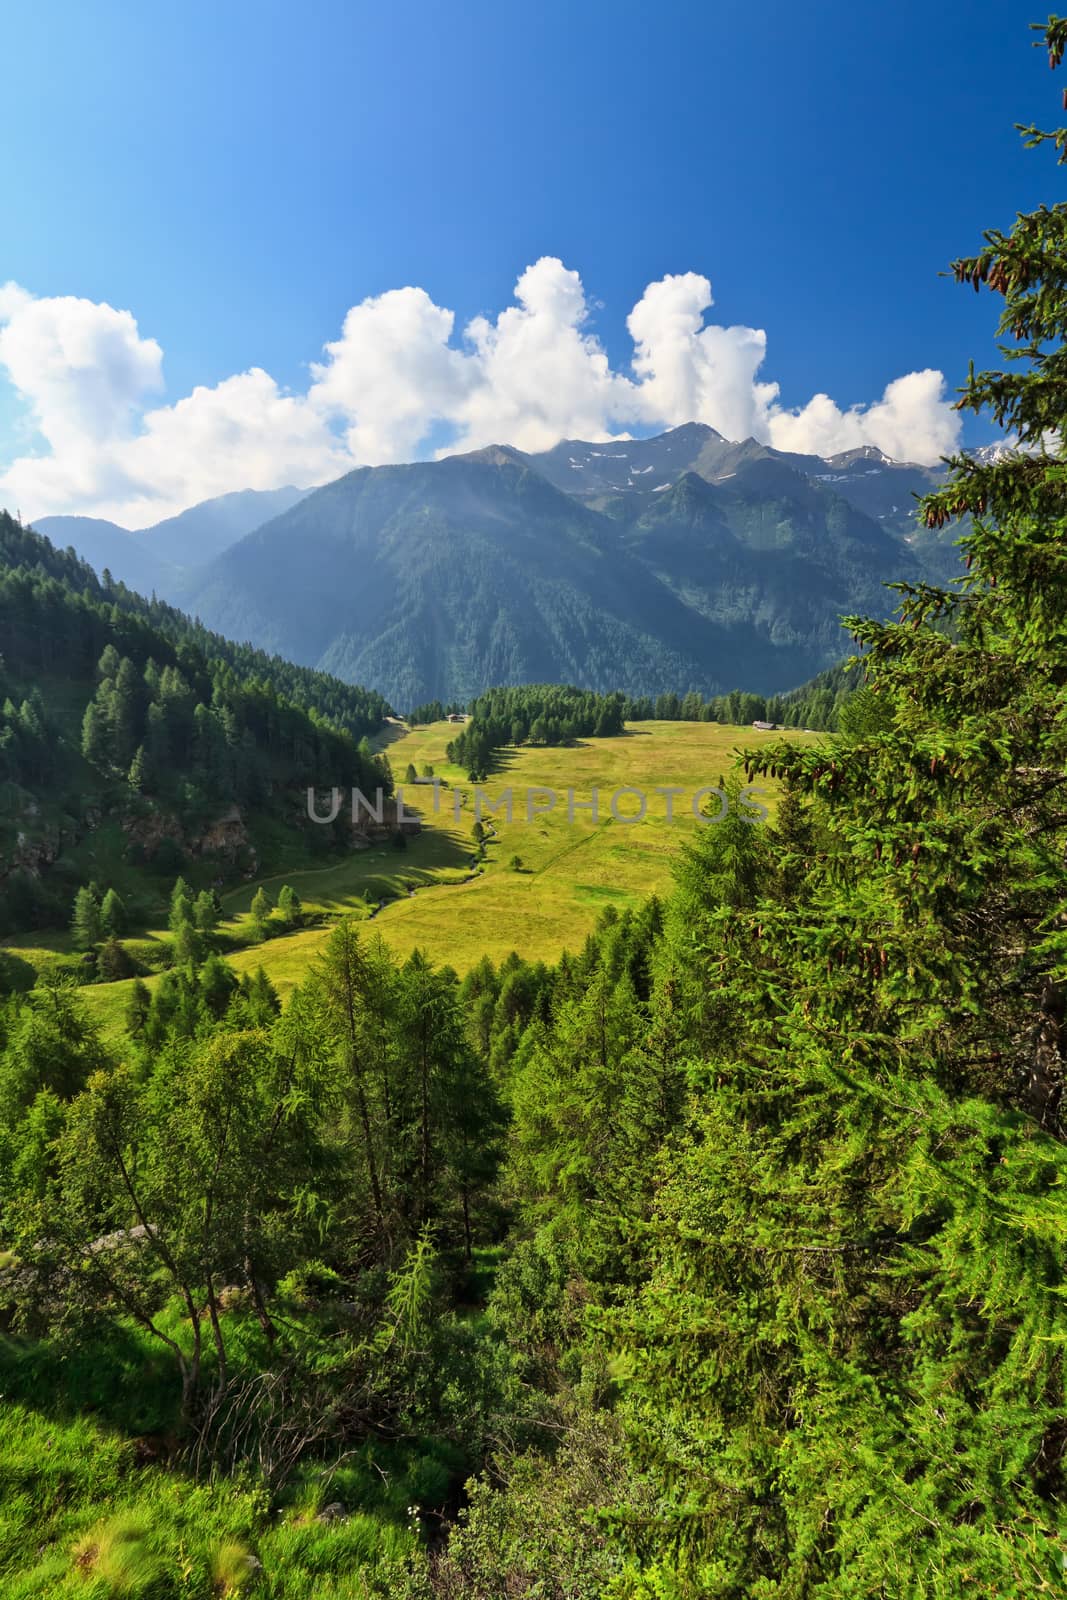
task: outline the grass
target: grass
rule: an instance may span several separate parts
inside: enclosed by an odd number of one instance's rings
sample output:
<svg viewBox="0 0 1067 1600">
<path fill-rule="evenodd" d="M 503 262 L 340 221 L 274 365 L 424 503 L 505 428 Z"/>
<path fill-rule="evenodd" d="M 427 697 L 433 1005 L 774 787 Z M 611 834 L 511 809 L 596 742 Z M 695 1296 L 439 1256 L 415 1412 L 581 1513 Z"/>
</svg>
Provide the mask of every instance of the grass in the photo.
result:
<svg viewBox="0 0 1067 1600">
<path fill-rule="evenodd" d="M 497 772 L 482 787 L 489 805 L 513 791 L 512 821 L 485 808 L 482 819 L 490 833 L 481 862 L 473 836 L 473 790 L 462 770 L 449 764 L 444 753 L 456 730 L 447 721 L 404 731 L 391 728 L 383 741 L 396 775 L 429 763 L 443 783 L 435 815 L 431 787 L 406 788 L 405 806 L 422 814 L 423 830 L 403 851 L 381 844 L 318 868 L 296 867 L 242 885 L 222 895 L 226 918 L 218 933 L 223 953 L 238 973 L 264 968 L 283 1000 L 301 979 L 342 914 L 372 919 L 374 932 L 402 958 L 417 948 L 463 974 L 485 954 L 497 963 L 514 950 L 531 960 L 555 961 L 565 948 L 579 949 L 605 906 L 629 907 L 671 887 L 672 865 L 680 846 L 700 826 L 691 811 L 691 797 L 731 769 L 737 748 L 775 741 L 780 735 L 714 724 L 656 721 L 630 724 L 624 737 L 585 740 L 570 748 L 522 747 L 501 752 Z M 275 896 L 285 882 L 296 888 L 311 926 L 252 943 L 250 903 L 260 885 Z M 121 1038 L 130 982 L 89 985 L 83 995 L 106 1038 Z M 8 947 L 38 968 L 70 960 L 66 936 L 39 936 L 33 942 L 11 941 Z M 166 933 L 158 929 L 129 944 L 142 966 L 156 973 L 167 959 Z M 618 789 L 638 790 L 648 798 L 643 820 L 628 823 L 612 816 L 610 798 Z M 774 785 L 766 782 L 762 799 L 774 817 Z M 537 789 L 552 789 L 557 797 L 552 810 L 538 811 L 549 799 Z M 619 814 L 637 809 L 637 799 L 622 797 Z M 594 787 L 598 792 L 598 817 L 588 809 Z M 669 786 L 682 792 L 670 799 L 655 790 Z M 567 790 L 573 791 L 574 811 L 569 816 Z M 508 864 L 520 856 L 520 871 Z"/>
<path fill-rule="evenodd" d="M 739 745 L 757 745 L 778 737 L 745 729 L 686 722 L 632 723 L 622 738 L 584 740 L 575 748 L 524 747 L 504 752 L 499 773 L 482 786 L 491 802 L 510 786 L 516 799 L 511 823 L 491 816 L 497 834 L 487 847 L 486 872 L 455 887 L 429 887 L 410 899 L 384 908 L 374 923 L 384 940 L 402 955 L 418 947 L 463 973 L 485 953 L 498 962 L 514 948 L 529 959 L 555 960 L 564 948 L 579 948 L 605 905 L 629 906 L 670 887 L 672 863 L 682 842 L 699 826 L 688 807 L 691 796 L 729 770 Z M 413 731 L 389 747 L 394 773 L 401 773 L 409 761 L 419 770 L 424 762 L 469 792 L 462 773 L 446 764 L 444 750 L 455 730 L 443 722 Z M 647 815 L 638 823 L 614 821 L 608 803 L 613 792 L 628 786 L 648 796 Z M 526 815 L 526 791 L 542 786 L 555 790 L 560 798 L 550 813 Z M 474 818 L 470 794 L 456 824 L 449 793 L 441 791 L 442 821 L 469 834 Z M 667 798 L 653 791 L 669 785 L 685 791 L 673 801 L 675 821 L 667 822 Z M 599 792 L 599 820 L 577 806 L 590 800 L 594 786 Z M 567 816 L 567 789 L 574 789 L 574 821 Z M 514 855 L 522 858 L 522 871 L 508 869 Z M 768 784 L 766 797 L 773 815 L 773 785 Z"/>
<path fill-rule="evenodd" d="M 232 1477 L 192 1478 L 180 1454 L 179 1383 L 171 1356 L 136 1323 L 120 1318 L 80 1332 L 78 1340 L 0 1338 L 0 1592 L 5 1600 L 139 1596 L 146 1600 L 210 1600 L 248 1592 L 271 1600 L 378 1600 L 395 1593 L 403 1566 L 454 1499 L 474 1462 L 458 1445 L 436 1437 L 364 1438 L 339 1455 L 334 1448 L 309 1453 L 288 1479 L 269 1491 L 251 1468 Z M 267 1356 L 258 1322 L 246 1309 L 226 1309 L 232 1375 L 240 1377 L 262 1369 Z M 479 1249 L 465 1290 L 478 1304 L 456 1309 L 456 1325 L 484 1306 L 500 1251 Z M 179 1301 L 161 1309 L 156 1320 L 167 1334 L 187 1346 L 188 1331 Z M 341 1514 L 322 1519 L 323 1508 L 340 1502 Z M 414 1505 L 427 1515 L 423 1524 L 410 1513 Z M 305 1310 L 299 1296 L 288 1309 Z"/>
<path fill-rule="evenodd" d="M 303 1507 L 272 1511 L 262 1490 L 227 1481 L 198 1482 L 158 1467 L 135 1467 L 131 1443 L 87 1418 L 54 1420 L 13 1401 L 0 1409 L 0 1589 L 6 1600 L 101 1600 L 113 1596 L 139 1596 L 146 1600 L 207 1600 L 211 1597 L 259 1594 L 268 1600 L 362 1600 L 389 1592 L 389 1578 L 416 1542 L 412 1532 L 374 1507 L 325 1524 Z"/>
<path fill-rule="evenodd" d="M 765 743 L 777 737 L 747 729 L 683 722 L 634 723 L 622 738 L 584 740 L 575 748 L 523 747 L 502 752 L 501 770 L 482 787 L 492 803 L 510 786 L 514 795 L 513 821 L 485 812 L 497 833 L 488 843 L 483 871 L 460 882 L 434 883 L 384 906 L 374 919 L 375 931 L 402 956 L 418 948 L 463 974 L 485 954 L 499 962 L 514 948 L 530 959 L 556 960 L 564 948 L 579 948 L 605 905 L 629 906 L 670 887 L 672 863 L 682 841 L 699 826 L 689 809 L 690 796 L 730 770 L 737 747 Z M 472 852 L 473 794 L 463 772 L 446 761 L 445 750 L 456 730 L 446 722 L 415 729 L 388 744 L 394 774 L 428 763 L 453 787 L 441 789 L 436 817 L 427 790 L 414 790 L 426 825 L 420 844 L 443 831 L 464 854 Z M 314 929 L 238 954 L 232 962 L 241 971 L 262 964 L 281 992 L 288 992 L 328 936 L 329 929 Z M 612 792 L 628 786 L 648 795 L 647 818 L 631 825 L 613 820 L 608 803 Z M 555 810 L 526 818 L 526 790 L 545 786 L 559 794 Z M 667 799 L 653 790 L 668 785 L 685 791 L 673 801 L 675 822 L 666 821 Z M 599 821 L 578 806 L 589 801 L 594 787 L 599 790 Z M 568 819 L 566 789 L 575 790 L 574 821 Z M 507 867 L 514 854 L 523 858 L 521 872 Z M 773 785 L 767 785 L 767 799 L 773 816 Z M 458 788 L 462 802 L 457 816 L 454 807 Z"/>
</svg>

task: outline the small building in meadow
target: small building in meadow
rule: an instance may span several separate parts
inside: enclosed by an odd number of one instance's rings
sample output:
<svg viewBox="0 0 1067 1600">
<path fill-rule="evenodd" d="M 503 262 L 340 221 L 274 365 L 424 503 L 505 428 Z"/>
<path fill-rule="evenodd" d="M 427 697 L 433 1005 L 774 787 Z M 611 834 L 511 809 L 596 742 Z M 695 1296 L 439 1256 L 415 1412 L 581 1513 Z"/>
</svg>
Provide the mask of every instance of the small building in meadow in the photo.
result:
<svg viewBox="0 0 1067 1600">
<path fill-rule="evenodd" d="M 755 720 L 752 725 L 755 730 L 766 731 L 775 731 L 779 726 L 774 722 L 763 720 Z"/>
</svg>

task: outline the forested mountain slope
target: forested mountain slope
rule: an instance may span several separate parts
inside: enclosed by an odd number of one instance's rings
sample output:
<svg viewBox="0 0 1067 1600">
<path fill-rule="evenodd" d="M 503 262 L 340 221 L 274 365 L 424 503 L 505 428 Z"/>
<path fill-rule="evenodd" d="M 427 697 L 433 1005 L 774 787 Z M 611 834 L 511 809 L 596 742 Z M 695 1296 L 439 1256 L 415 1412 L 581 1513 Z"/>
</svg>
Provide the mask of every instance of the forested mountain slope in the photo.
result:
<svg viewBox="0 0 1067 1600">
<path fill-rule="evenodd" d="M 825 486 L 811 482 L 780 461 L 758 458 L 721 485 L 687 472 L 661 493 L 631 490 L 597 509 L 557 489 L 514 452 L 494 449 L 432 463 L 357 471 L 311 495 L 226 552 L 204 575 L 189 604 L 213 626 L 353 680 L 374 683 L 396 704 L 468 698 L 491 685 L 555 680 L 634 693 L 786 690 L 841 657 L 840 613 L 854 605 L 885 614 L 890 602 L 882 581 L 919 572 L 909 547 Z"/>
<path fill-rule="evenodd" d="M 172 869 L 190 849 L 212 848 L 212 825 L 225 815 L 229 824 L 217 841 L 221 874 L 244 870 L 254 858 L 254 820 L 278 810 L 284 795 L 312 783 L 389 785 L 387 772 L 359 744 L 380 727 L 388 708 L 381 697 L 211 635 L 162 602 L 148 602 L 119 585 L 106 589 L 87 566 L 0 513 L 0 779 L 4 801 L 0 826 L 0 916 L 5 930 L 68 919 L 70 891 L 90 869 L 82 844 L 101 830 L 128 861 L 164 855 Z"/>
</svg>

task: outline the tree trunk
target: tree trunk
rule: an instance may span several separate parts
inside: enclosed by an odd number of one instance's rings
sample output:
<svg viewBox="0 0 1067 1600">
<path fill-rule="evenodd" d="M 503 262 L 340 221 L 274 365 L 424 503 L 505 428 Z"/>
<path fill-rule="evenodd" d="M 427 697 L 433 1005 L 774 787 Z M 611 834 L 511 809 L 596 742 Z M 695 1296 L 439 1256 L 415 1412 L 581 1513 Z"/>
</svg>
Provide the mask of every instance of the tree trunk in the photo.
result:
<svg viewBox="0 0 1067 1600">
<path fill-rule="evenodd" d="M 252 1294 L 257 1317 L 267 1339 L 269 1347 L 273 1348 L 277 1335 L 277 1330 L 267 1310 L 261 1286 L 254 1270 L 251 1258 L 246 1258 L 244 1265 L 246 1275 Z"/>
<path fill-rule="evenodd" d="M 1058 1129 L 1058 1115 L 1063 1086 L 1063 1052 L 1065 1009 L 1064 990 L 1050 979 L 1043 985 L 1026 1096 L 1030 1110 L 1043 1128 L 1053 1131 Z"/>
<path fill-rule="evenodd" d="M 358 1109 L 364 1137 L 368 1174 L 378 1226 L 380 1231 L 384 1223 L 381 1189 L 374 1152 L 370 1115 L 362 1077 L 362 1072 L 358 1064 L 356 1053 L 353 1048 L 350 1060 L 352 1075 L 355 1081 Z"/>
<path fill-rule="evenodd" d="M 421 1099 L 420 1158 L 421 1180 L 420 1222 L 425 1222 L 429 1211 L 430 1161 L 429 1108 L 429 1065 L 427 1057 L 426 1022 L 424 1017 L 422 1027 L 421 1066 Z"/>
<path fill-rule="evenodd" d="M 207 1281 L 207 1305 L 218 1362 L 218 1375 L 217 1392 L 220 1396 L 226 1389 L 228 1378 L 228 1368 L 226 1350 L 220 1321 L 217 1301 L 212 1280 L 210 1275 Z"/>
</svg>

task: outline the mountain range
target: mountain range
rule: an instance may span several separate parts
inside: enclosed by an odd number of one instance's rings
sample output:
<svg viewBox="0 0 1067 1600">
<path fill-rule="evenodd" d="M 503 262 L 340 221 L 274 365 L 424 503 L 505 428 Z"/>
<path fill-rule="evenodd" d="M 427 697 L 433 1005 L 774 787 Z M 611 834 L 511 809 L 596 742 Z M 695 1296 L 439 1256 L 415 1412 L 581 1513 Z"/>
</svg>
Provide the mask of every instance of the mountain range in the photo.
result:
<svg viewBox="0 0 1067 1600">
<path fill-rule="evenodd" d="M 149 527 L 132 531 L 110 521 L 83 516 L 48 516 L 35 520 L 34 527 L 60 549 L 71 547 L 100 574 L 106 569 L 117 579 L 141 593 L 170 597 L 180 591 L 184 572 L 202 567 L 258 526 L 294 505 L 307 491 L 289 486 L 269 491 L 241 490 L 210 499 Z"/>
<path fill-rule="evenodd" d="M 42 518 L 35 527 L 142 591 L 151 588 L 219 632 L 379 691 L 399 707 L 435 698 L 464 700 L 491 686 L 544 680 L 645 694 L 673 690 L 780 692 L 812 676 L 848 652 L 839 618 L 850 612 L 890 613 L 896 597 L 883 586 L 894 579 L 942 581 L 960 570 L 954 531 L 941 537 L 918 528 L 914 499 L 937 485 L 943 469 L 896 462 L 869 446 L 827 458 L 779 452 L 752 439 L 734 442 L 702 424 L 687 424 L 650 439 L 595 443 L 568 440 L 539 455 L 500 446 L 429 462 L 358 469 L 316 490 L 249 491 L 208 502 L 139 534 L 82 518 Z"/>
</svg>

